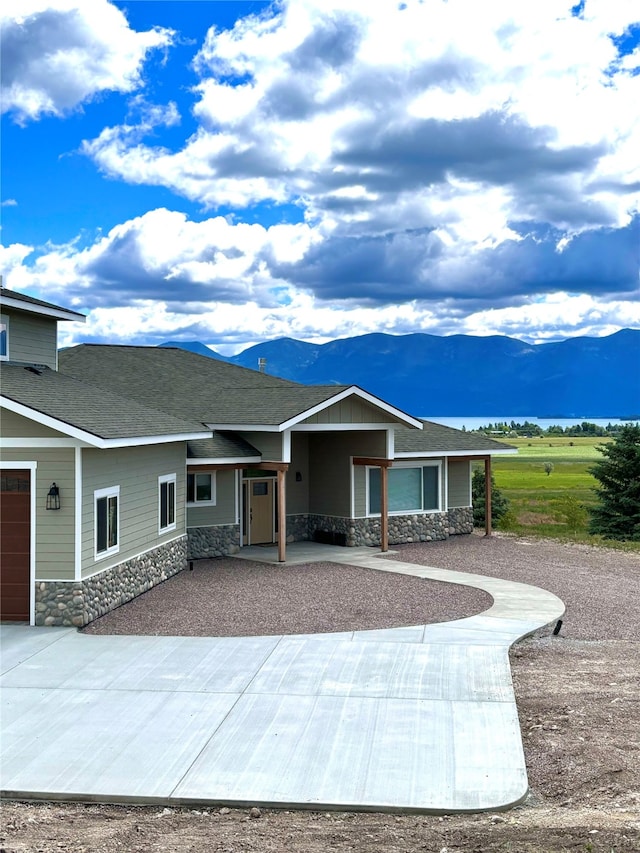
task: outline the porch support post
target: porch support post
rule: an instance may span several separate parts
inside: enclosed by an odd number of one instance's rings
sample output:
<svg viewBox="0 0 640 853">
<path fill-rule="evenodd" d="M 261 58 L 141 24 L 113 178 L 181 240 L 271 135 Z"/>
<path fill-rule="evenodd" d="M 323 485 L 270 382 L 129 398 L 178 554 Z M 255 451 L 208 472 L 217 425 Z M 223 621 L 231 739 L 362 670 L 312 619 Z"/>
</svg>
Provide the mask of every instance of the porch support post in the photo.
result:
<svg viewBox="0 0 640 853">
<path fill-rule="evenodd" d="M 492 474 L 491 461 L 491 456 L 486 456 L 485 459 L 485 536 L 491 536 L 492 530 L 492 501 L 491 478 Z"/>
<path fill-rule="evenodd" d="M 278 562 L 285 562 L 286 558 L 286 476 L 286 468 L 279 467 L 277 471 L 277 490 L 278 512 Z"/>
<path fill-rule="evenodd" d="M 388 468 L 382 465 L 380 469 L 381 475 L 381 552 L 388 552 Z"/>
</svg>

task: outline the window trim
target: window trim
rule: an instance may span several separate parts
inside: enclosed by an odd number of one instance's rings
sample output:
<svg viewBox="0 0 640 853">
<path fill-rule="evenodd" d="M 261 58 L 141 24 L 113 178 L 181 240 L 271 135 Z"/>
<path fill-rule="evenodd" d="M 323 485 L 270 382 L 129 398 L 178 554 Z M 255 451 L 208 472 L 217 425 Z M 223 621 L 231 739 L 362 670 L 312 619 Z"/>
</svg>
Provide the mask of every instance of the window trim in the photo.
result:
<svg viewBox="0 0 640 853">
<path fill-rule="evenodd" d="M 194 507 L 215 506 L 217 503 L 217 471 L 201 471 L 191 469 L 187 471 L 186 495 L 185 502 L 187 507 Z M 210 477 L 211 487 L 211 499 L 207 500 L 199 500 L 195 499 L 192 501 L 188 501 L 189 480 L 189 476 L 193 475 L 195 477 L 199 475 L 205 474 Z M 195 488 L 194 490 L 194 498 L 195 496 Z"/>
<path fill-rule="evenodd" d="M 120 485 L 99 489 L 94 491 L 94 560 L 98 561 L 119 553 L 120 547 Z M 98 551 L 98 501 L 105 498 L 116 498 L 117 502 L 116 507 L 116 544 L 101 551 Z M 108 530 L 107 532 L 107 542 L 108 540 Z"/>
<path fill-rule="evenodd" d="M 394 470 L 411 468 L 420 470 L 421 474 L 422 503 L 424 504 L 424 477 L 422 470 L 427 467 L 436 468 L 438 472 L 438 504 L 436 508 L 420 509 L 389 510 L 388 516 L 423 515 L 443 512 L 443 499 L 442 490 L 443 484 L 442 477 L 443 465 L 442 460 L 412 460 L 410 461 L 394 463 L 388 470 L 389 475 Z M 379 470 L 377 466 L 366 466 L 365 497 L 366 517 L 381 518 L 381 513 L 371 513 L 370 508 L 370 471 L 375 469 Z"/>
<path fill-rule="evenodd" d="M 10 326 L 9 319 L 10 321 L 9 315 L 4 314 L 0 314 L 0 324 L 3 324 L 5 327 L 5 338 L 6 344 L 5 348 L 5 352 L 3 355 L 0 351 L 0 361 L 6 361 L 10 360 L 10 351 L 9 332 Z"/>
<path fill-rule="evenodd" d="M 177 473 L 158 476 L 158 534 L 164 534 L 176 529 L 177 525 Z M 169 483 L 173 483 L 173 522 L 169 523 L 165 526 L 162 526 L 162 489 L 163 485 L 167 485 L 167 519 L 169 516 L 169 495 L 170 491 L 168 487 Z"/>
</svg>

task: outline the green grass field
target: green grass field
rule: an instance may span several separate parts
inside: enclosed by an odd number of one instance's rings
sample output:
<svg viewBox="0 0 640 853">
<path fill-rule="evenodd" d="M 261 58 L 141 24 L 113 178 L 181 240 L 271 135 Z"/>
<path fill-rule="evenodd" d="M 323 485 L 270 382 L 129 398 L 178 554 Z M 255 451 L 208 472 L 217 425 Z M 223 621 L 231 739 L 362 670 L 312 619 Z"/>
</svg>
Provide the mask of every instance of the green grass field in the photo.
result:
<svg viewBox="0 0 640 853">
<path fill-rule="evenodd" d="M 602 545 L 601 537 L 590 536 L 587 531 L 588 507 L 596 502 L 595 487 L 598 483 L 588 470 L 601 456 L 596 448 L 610 440 L 606 438 L 589 438 L 549 437 L 507 439 L 505 443 L 518 447 L 518 455 L 503 457 L 494 457 L 492 465 L 496 485 L 509 500 L 511 512 L 505 528 L 521 534 L 538 535 Z M 640 543 L 616 543 L 607 541 L 606 545 L 640 551 Z M 552 463 L 553 469 L 549 475 L 545 470 L 545 463 Z"/>
</svg>

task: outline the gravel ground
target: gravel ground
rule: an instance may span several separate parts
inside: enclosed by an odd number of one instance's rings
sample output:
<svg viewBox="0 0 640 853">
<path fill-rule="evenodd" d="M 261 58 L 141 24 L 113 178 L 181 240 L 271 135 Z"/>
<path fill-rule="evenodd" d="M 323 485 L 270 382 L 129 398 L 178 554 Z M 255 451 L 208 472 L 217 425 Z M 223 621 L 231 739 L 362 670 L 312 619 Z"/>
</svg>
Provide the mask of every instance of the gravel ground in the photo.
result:
<svg viewBox="0 0 640 853">
<path fill-rule="evenodd" d="M 552 540 L 527 539 L 495 534 L 488 538 L 478 534 L 470 536 L 457 536 L 443 542 L 434 542 L 427 545 L 396 545 L 397 556 L 387 558 L 458 571 L 466 571 L 536 585 L 554 593 L 562 599 L 566 607 L 561 635 L 567 639 L 586 640 L 640 640 L 640 553 L 623 552 L 581 545 L 565 544 Z"/>
<path fill-rule="evenodd" d="M 461 618 L 480 612 L 491 606 L 493 598 L 485 592 L 466 587 L 346 565 L 324 562 L 301 565 L 283 566 L 230 558 L 197 561 L 192 572 L 184 571 L 123 606 L 88 625 L 84 632 L 99 634 L 123 634 L 243 636 L 336 632 L 424 624 Z"/>
</svg>

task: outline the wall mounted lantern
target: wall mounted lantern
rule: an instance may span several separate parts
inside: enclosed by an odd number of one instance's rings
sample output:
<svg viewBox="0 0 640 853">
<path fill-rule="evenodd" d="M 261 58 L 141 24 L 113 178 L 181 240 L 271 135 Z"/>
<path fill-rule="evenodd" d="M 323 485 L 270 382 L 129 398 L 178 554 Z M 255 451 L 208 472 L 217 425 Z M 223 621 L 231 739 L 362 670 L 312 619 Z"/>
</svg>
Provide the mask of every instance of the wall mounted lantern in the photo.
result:
<svg viewBox="0 0 640 853">
<path fill-rule="evenodd" d="M 60 495 L 59 488 L 54 481 L 51 486 L 47 495 L 46 504 L 46 510 L 60 510 Z"/>
</svg>

